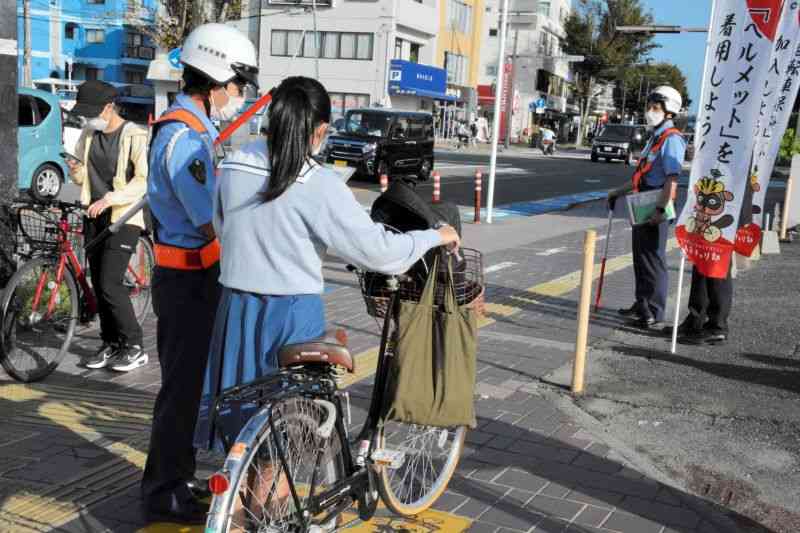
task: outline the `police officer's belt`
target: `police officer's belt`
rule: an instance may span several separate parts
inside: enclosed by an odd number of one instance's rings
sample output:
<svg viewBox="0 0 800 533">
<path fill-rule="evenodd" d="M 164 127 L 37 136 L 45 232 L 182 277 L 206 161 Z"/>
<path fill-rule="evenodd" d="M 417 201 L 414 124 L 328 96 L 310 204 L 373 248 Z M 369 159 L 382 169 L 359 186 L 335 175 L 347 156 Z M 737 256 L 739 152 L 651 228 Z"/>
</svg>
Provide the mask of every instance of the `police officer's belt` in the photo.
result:
<svg viewBox="0 0 800 533">
<path fill-rule="evenodd" d="M 202 270 L 210 268 L 218 262 L 220 258 L 220 245 L 218 239 L 215 239 L 200 248 L 190 249 L 156 243 L 154 245 L 155 265 L 161 267 L 180 270 Z"/>
</svg>

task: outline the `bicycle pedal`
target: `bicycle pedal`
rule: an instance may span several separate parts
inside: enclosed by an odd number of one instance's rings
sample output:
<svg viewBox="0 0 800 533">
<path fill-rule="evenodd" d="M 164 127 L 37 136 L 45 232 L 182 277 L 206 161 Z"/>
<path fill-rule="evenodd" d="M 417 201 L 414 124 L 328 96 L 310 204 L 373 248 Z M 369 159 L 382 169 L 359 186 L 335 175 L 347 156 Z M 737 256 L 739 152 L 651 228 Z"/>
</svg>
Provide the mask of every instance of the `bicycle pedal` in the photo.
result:
<svg viewBox="0 0 800 533">
<path fill-rule="evenodd" d="M 377 449 L 372 452 L 371 458 L 374 464 L 391 469 L 398 469 L 403 465 L 405 458 L 405 452 L 399 450 L 383 449 Z"/>
</svg>

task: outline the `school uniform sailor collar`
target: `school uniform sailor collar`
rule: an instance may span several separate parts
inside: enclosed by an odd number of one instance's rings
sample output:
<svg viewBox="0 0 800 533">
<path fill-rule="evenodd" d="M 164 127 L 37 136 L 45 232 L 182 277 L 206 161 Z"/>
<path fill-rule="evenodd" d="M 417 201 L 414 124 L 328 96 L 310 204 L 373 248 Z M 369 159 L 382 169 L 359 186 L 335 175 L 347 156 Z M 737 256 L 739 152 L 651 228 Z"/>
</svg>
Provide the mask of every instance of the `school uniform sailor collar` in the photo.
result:
<svg viewBox="0 0 800 533">
<path fill-rule="evenodd" d="M 301 183 L 306 183 L 322 166 L 317 161 L 312 158 L 308 158 L 305 162 L 301 170 L 296 179 L 296 182 Z"/>
</svg>

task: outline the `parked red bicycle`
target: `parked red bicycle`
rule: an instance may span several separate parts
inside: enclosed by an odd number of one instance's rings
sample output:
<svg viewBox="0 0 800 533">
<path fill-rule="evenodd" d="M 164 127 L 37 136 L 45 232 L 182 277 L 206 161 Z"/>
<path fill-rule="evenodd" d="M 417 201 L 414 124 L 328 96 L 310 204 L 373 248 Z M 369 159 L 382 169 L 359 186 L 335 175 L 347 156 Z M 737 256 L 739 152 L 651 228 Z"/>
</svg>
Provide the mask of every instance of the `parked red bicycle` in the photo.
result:
<svg viewBox="0 0 800 533">
<path fill-rule="evenodd" d="M 41 380 L 55 370 L 70 347 L 77 325 L 90 325 L 98 311 L 97 299 L 87 276 L 85 257 L 90 250 L 102 243 L 108 234 L 104 232 L 83 247 L 79 244 L 82 239 L 85 210 L 81 204 L 53 200 L 45 204 L 26 202 L 14 206 L 16 227 L 18 268 L 4 290 L 0 304 L 0 363 L 12 378 L 25 382 Z M 150 306 L 150 289 L 154 259 L 152 245 L 148 236 L 142 235 L 132 256 L 123 281 L 129 289 L 138 322 L 144 322 Z"/>
</svg>

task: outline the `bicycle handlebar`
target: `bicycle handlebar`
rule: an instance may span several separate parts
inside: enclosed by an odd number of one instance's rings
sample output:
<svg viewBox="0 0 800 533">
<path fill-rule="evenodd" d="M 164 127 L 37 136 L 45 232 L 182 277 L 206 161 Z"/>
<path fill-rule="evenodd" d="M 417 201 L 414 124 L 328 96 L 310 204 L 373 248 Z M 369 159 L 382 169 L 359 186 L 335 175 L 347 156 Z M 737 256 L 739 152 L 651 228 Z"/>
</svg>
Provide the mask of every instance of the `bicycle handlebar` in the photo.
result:
<svg viewBox="0 0 800 533">
<path fill-rule="evenodd" d="M 36 207 L 44 209 L 51 208 L 56 208 L 61 210 L 74 212 L 75 211 L 85 211 L 86 207 L 82 204 L 78 202 L 67 202 L 56 199 L 52 199 L 44 201 L 41 201 L 29 198 L 17 198 L 14 202 L 27 206 L 36 208 Z"/>
</svg>

